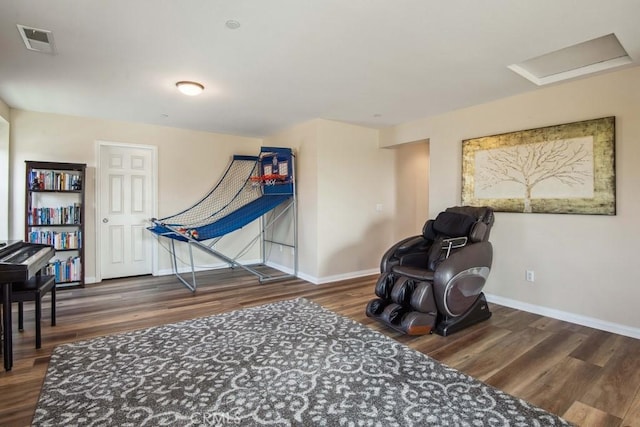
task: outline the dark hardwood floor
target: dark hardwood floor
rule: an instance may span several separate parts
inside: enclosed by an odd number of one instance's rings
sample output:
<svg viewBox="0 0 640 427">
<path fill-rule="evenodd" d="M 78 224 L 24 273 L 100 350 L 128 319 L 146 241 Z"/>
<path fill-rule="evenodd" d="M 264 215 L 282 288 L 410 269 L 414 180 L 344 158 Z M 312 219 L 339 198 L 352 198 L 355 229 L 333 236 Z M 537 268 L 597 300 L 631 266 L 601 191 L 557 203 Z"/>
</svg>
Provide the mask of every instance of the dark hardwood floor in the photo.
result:
<svg viewBox="0 0 640 427">
<path fill-rule="evenodd" d="M 0 426 L 24 426 L 30 424 L 53 347 L 63 343 L 199 317 L 301 296 L 358 321 L 442 362 L 509 393 L 522 398 L 581 426 L 640 426 L 640 340 L 600 331 L 492 304 L 493 318 L 445 338 L 437 335 L 411 337 L 398 334 L 367 318 L 364 313 L 365 304 L 373 297 L 374 276 L 315 286 L 299 279 L 294 279 L 260 285 L 255 278 L 242 271 L 219 270 L 199 274 L 199 286 L 195 295 L 184 288 L 173 276 L 120 279 L 58 292 L 57 327 L 50 326 L 48 296 L 43 305 L 43 347 L 36 351 L 33 304 L 25 304 L 25 331 L 21 333 L 14 327 L 14 369 L 0 374 Z"/>
</svg>

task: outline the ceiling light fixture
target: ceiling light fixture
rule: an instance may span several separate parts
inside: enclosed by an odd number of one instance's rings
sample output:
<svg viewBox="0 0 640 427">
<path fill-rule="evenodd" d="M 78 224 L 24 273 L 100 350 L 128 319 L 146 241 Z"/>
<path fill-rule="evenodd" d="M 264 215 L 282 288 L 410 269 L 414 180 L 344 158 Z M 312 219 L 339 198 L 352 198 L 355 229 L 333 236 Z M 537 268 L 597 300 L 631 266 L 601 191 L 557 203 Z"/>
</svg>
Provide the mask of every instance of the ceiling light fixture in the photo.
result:
<svg viewBox="0 0 640 427">
<path fill-rule="evenodd" d="M 229 29 L 233 30 L 238 29 L 241 25 L 238 21 L 234 20 L 228 20 L 227 22 L 226 20 L 225 26 Z"/>
<path fill-rule="evenodd" d="M 184 94 L 190 96 L 195 96 L 201 94 L 204 90 L 204 86 L 199 83 L 191 81 L 180 81 L 176 83 L 176 87 Z"/>
</svg>

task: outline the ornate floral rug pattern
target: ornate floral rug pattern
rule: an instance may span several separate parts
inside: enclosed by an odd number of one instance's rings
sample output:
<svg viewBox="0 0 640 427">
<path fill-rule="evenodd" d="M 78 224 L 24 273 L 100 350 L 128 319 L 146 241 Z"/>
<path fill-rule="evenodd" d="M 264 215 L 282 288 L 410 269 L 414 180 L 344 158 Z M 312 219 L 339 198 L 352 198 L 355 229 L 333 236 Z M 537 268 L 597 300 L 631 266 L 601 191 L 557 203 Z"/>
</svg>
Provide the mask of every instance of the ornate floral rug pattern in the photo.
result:
<svg viewBox="0 0 640 427">
<path fill-rule="evenodd" d="M 185 426 L 220 425 L 417 426 L 548 426 L 569 425 L 564 420 L 446 366 L 356 322 L 338 315 L 304 299 L 296 299 L 158 327 L 62 345 L 54 350 L 33 421 L 33 426 L 107 426 Z"/>
</svg>

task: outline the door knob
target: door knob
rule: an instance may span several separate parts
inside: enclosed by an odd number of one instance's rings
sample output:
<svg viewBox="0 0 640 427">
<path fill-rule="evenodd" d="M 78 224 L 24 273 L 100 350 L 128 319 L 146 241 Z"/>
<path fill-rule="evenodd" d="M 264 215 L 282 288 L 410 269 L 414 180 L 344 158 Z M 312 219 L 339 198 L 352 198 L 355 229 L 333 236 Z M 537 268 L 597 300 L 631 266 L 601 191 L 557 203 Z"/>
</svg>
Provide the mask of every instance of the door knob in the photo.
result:
<svg viewBox="0 0 640 427">
<path fill-rule="evenodd" d="M 103 218 L 102 222 L 104 223 L 108 223 L 109 222 L 108 218 Z"/>
</svg>

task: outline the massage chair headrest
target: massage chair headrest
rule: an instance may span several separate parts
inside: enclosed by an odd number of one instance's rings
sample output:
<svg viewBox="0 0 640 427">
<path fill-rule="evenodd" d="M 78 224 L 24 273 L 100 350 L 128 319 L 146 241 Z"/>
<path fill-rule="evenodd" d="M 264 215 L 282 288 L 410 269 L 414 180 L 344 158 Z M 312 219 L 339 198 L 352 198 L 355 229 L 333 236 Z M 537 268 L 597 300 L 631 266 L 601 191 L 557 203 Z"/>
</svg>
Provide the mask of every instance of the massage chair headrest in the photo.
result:
<svg viewBox="0 0 640 427">
<path fill-rule="evenodd" d="M 436 219 L 427 221 L 423 229 L 423 236 L 429 240 L 435 240 L 437 236 L 456 237 L 468 237 L 471 242 L 478 242 L 488 240 L 490 229 L 494 221 L 493 210 L 487 207 L 479 207 L 463 206 L 448 208 L 439 214 Z"/>
</svg>

